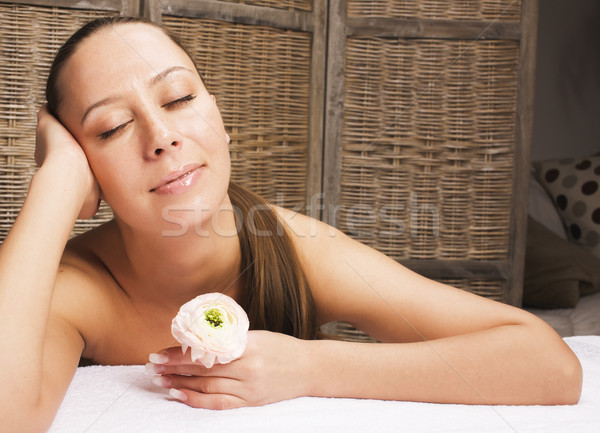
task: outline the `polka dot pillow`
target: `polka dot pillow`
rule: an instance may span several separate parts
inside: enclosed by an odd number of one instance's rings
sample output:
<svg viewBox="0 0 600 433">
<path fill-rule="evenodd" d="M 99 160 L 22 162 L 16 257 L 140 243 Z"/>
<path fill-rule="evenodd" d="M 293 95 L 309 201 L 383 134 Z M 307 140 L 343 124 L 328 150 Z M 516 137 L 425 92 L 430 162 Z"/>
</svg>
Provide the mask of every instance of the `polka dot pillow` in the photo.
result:
<svg viewBox="0 0 600 433">
<path fill-rule="evenodd" d="M 600 257 L 600 155 L 583 158 L 545 161 L 534 163 L 538 179 L 552 198 L 558 210 L 567 231 L 569 239 L 592 251 L 595 256 Z"/>
</svg>

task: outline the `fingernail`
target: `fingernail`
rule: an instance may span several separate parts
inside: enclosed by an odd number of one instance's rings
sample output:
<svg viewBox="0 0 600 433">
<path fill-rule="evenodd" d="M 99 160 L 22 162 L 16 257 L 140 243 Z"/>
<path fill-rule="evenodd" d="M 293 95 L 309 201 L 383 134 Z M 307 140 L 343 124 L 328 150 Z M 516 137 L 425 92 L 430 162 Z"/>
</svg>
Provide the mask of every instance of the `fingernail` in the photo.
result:
<svg viewBox="0 0 600 433">
<path fill-rule="evenodd" d="M 170 396 L 183 402 L 187 400 L 187 395 L 184 393 L 174 388 L 171 388 L 169 391 Z"/>
<path fill-rule="evenodd" d="M 149 362 L 150 363 L 145 364 L 145 372 L 148 374 L 160 374 L 165 372 L 166 370 L 165 366 L 161 365 L 157 365 Z"/>
<path fill-rule="evenodd" d="M 152 380 L 153 384 L 160 387 L 167 388 L 171 386 L 171 381 L 169 378 L 158 375 L 157 375 L 152 378 Z"/>
<path fill-rule="evenodd" d="M 168 362 L 168 355 L 167 355 L 163 353 L 158 354 L 156 353 L 151 353 L 149 356 L 149 360 L 151 363 L 158 364 L 164 364 Z"/>
</svg>

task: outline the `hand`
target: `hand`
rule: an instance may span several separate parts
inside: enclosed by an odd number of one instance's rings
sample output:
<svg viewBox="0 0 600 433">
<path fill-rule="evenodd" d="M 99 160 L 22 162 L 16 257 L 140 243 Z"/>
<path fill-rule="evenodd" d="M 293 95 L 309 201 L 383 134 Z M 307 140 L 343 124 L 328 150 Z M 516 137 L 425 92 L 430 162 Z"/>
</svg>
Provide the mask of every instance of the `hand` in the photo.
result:
<svg viewBox="0 0 600 433">
<path fill-rule="evenodd" d="M 84 219 L 93 217 L 98 209 L 100 201 L 100 191 L 84 152 L 80 145 L 63 125 L 53 116 L 48 111 L 45 104 L 38 112 L 38 120 L 36 132 L 36 141 L 35 158 L 36 164 L 40 167 L 49 161 L 56 161 L 58 169 L 69 166 L 74 168 L 80 179 L 74 179 L 74 182 L 81 182 L 85 187 L 86 193 L 78 217 Z"/>
<path fill-rule="evenodd" d="M 162 351 L 160 355 L 166 355 L 162 363 L 149 363 L 146 368 L 153 373 L 162 374 L 153 380 L 157 385 L 167 388 L 176 389 L 170 394 L 183 401 L 188 405 L 197 408 L 220 409 L 228 409 L 246 406 L 258 406 L 279 401 L 307 395 L 310 372 L 309 357 L 306 348 L 307 341 L 301 340 L 282 334 L 265 331 L 249 331 L 247 347 L 242 357 L 228 364 L 216 364 L 211 368 L 207 368 L 200 364 L 191 362 L 189 348 L 184 356 L 180 347 L 172 347 Z"/>
</svg>

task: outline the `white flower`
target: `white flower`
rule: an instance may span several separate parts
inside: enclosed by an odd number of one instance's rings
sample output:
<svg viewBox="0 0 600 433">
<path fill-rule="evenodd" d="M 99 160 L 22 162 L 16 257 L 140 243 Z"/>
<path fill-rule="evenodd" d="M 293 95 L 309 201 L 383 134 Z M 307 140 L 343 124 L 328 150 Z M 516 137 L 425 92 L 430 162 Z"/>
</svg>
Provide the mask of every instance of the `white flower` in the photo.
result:
<svg viewBox="0 0 600 433">
<path fill-rule="evenodd" d="M 177 315 L 173 320 L 171 329 L 174 337 L 182 346 L 183 354 L 190 346 L 192 362 L 198 361 L 209 369 L 215 363 L 226 364 L 240 357 L 245 349 L 247 341 L 247 332 L 249 328 L 249 322 L 246 312 L 230 297 L 220 293 L 208 293 L 197 297 L 183 305 Z"/>
</svg>

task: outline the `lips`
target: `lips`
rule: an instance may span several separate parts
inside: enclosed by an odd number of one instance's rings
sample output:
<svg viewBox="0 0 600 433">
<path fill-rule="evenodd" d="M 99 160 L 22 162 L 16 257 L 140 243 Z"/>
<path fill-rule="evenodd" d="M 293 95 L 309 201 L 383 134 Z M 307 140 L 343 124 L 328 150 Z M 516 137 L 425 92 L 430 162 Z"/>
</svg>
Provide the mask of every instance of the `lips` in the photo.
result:
<svg viewBox="0 0 600 433">
<path fill-rule="evenodd" d="M 150 191 L 151 192 L 162 194 L 175 194 L 185 192 L 193 186 L 201 175 L 202 170 L 204 166 L 199 164 L 188 164 L 177 170 L 170 173 L 158 182 Z"/>
</svg>

